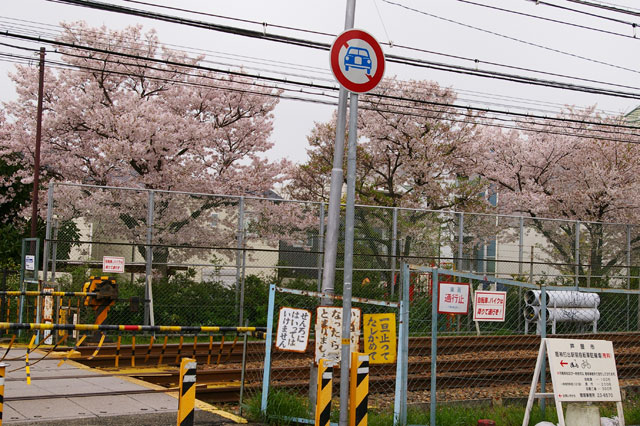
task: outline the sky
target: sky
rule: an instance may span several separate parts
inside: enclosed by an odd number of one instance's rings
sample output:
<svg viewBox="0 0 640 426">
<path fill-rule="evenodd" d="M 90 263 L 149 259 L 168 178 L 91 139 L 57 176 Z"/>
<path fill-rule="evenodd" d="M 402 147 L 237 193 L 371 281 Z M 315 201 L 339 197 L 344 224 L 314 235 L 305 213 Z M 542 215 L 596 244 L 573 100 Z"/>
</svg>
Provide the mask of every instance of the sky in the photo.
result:
<svg viewBox="0 0 640 426">
<path fill-rule="evenodd" d="M 574 80 L 575 77 L 632 87 L 615 89 L 640 93 L 640 46 L 640 27 L 635 39 L 633 23 L 640 24 L 640 16 L 610 12 L 599 8 L 583 6 L 568 0 L 549 0 L 538 3 L 525 0 L 356 0 L 355 27 L 371 33 L 383 46 L 385 54 L 440 62 L 595 86 L 600 84 Z M 327 51 L 287 45 L 147 19 L 100 11 L 43 0 L 5 1 L 0 12 L 0 43 L 18 44 L 33 47 L 41 46 L 2 36 L 1 32 L 39 31 L 51 33 L 61 21 L 85 20 L 89 25 L 119 29 L 139 23 L 146 29 L 156 29 L 161 42 L 176 48 L 204 54 L 209 65 L 227 69 L 243 68 L 247 72 L 338 86 L 329 69 L 329 55 Z M 151 1 L 147 4 L 122 0 L 102 0 L 109 3 L 220 24 L 329 43 L 344 29 L 346 1 L 216 0 Z M 639 100 L 554 89 L 483 78 L 413 66 L 387 63 L 385 77 L 395 77 L 402 80 L 434 80 L 442 86 L 451 87 L 459 93 L 458 103 L 551 115 L 564 105 L 593 106 L 613 114 L 626 114 L 640 104 Z M 286 158 L 300 164 L 306 160 L 307 138 L 315 123 L 330 120 L 335 106 L 292 100 L 281 100 L 275 111 L 274 131 L 271 139 L 275 146 L 267 155 L 272 159 Z M 0 103 L 16 98 L 15 90 L 8 76 L 14 65 L 0 56 Z M 615 5 L 640 13 L 637 0 L 589 0 L 593 3 Z M 567 23 L 573 26 L 505 12 L 479 5 L 496 7 Z M 196 11 L 210 15 L 196 14 L 156 7 L 151 3 Z M 571 77 L 567 78 L 529 73 L 532 69 Z M 17 53 L 9 47 L 0 45 L 0 53 Z M 304 32 L 280 27 L 310 30 L 318 33 Z M 579 10 L 595 16 L 570 11 L 565 8 Z M 488 63 L 508 65 L 513 68 L 498 67 Z M 591 27 L 599 31 L 576 27 Z"/>
</svg>

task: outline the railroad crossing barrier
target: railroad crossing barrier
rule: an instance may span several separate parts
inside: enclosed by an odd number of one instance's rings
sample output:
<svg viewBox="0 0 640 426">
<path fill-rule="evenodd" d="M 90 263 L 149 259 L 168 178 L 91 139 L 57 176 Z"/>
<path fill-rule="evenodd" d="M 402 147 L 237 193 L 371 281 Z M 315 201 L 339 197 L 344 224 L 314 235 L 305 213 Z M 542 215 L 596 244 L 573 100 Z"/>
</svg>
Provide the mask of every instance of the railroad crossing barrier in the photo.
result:
<svg viewBox="0 0 640 426">
<path fill-rule="evenodd" d="M 0 426 L 2 425 L 2 418 L 4 402 L 4 394 L 5 382 L 6 368 L 10 365 L 5 363 L 0 363 Z"/>
<path fill-rule="evenodd" d="M 159 333 L 181 333 L 186 334 L 230 332 L 243 333 L 255 333 L 266 332 L 266 327 L 219 326 L 185 326 L 131 325 L 89 324 L 61 324 L 39 323 L 16 323 L 0 322 L 0 329 L 17 330 L 51 330 L 82 331 L 121 332 L 125 331 L 132 332 Z"/>
<path fill-rule="evenodd" d="M 325 359 L 320 359 L 318 364 L 317 393 L 317 399 L 315 415 L 315 426 L 329 426 L 330 424 L 331 405 L 332 397 L 332 388 L 333 382 L 332 378 L 333 374 L 333 362 Z"/>
<path fill-rule="evenodd" d="M 195 359 L 189 358 L 182 358 L 180 366 L 180 378 L 178 411 L 177 426 L 194 426 L 194 413 L 196 386 L 196 370 L 197 364 Z"/>
<path fill-rule="evenodd" d="M 350 379 L 350 425 L 355 426 L 367 426 L 368 420 L 368 406 L 369 384 L 369 355 L 364 353 L 353 352 L 351 360 Z"/>
</svg>

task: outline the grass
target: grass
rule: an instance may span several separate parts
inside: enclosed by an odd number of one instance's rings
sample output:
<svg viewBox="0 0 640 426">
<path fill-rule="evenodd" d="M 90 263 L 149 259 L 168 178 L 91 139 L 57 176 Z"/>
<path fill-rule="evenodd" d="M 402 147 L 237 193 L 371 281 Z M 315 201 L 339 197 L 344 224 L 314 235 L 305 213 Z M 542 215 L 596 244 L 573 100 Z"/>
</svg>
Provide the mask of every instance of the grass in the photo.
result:
<svg viewBox="0 0 640 426">
<path fill-rule="evenodd" d="M 492 406 L 478 406 L 446 405 L 442 404 L 437 407 L 436 418 L 436 425 L 441 426 L 477 426 L 478 419 L 490 419 L 495 421 L 498 426 L 521 426 L 525 410 L 524 405 Z M 290 425 L 295 423 L 285 419 L 290 418 L 311 418 L 307 399 L 284 391 L 276 391 L 269 394 L 268 408 L 266 418 L 260 411 L 261 394 L 253 396 L 247 400 L 245 415 L 250 420 L 263 422 L 270 425 Z M 640 396 L 634 395 L 626 400 L 624 404 L 625 423 L 631 425 L 640 424 Z M 368 426 L 388 426 L 393 424 L 393 410 L 381 410 L 377 411 L 370 409 L 368 415 Z M 407 425 L 430 425 L 429 408 L 409 407 L 407 415 Z M 534 425 L 544 420 L 557 424 L 557 415 L 554 405 L 548 405 L 544 417 L 538 405 L 534 404 L 530 417 L 530 425 Z M 617 415 L 615 404 L 611 403 L 599 404 L 601 417 L 611 417 Z M 332 411 L 332 422 L 338 422 L 339 409 L 334 403 Z"/>
</svg>

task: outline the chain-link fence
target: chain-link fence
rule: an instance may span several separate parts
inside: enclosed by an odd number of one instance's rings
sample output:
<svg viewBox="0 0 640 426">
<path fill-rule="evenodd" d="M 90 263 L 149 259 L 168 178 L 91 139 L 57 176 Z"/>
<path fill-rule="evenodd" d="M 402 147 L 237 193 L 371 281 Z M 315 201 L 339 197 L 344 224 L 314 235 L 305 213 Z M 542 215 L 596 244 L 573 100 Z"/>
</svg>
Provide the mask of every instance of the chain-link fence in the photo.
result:
<svg viewBox="0 0 640 426">
<path fill-rule="evenodd" d="M 64 290 L 79 290 L 90 275 L 101 275 L 103 256 L 122 257 L 126 264 L 124 272 L 115 274 L 122 297 L 136 302 L 116 305 L 110 315 L 119 322 L 181 324 L 211 323 L 242 325 L 247 317 L 252 321 L 259 318 L 266 281 L 319 290 L 322 279 L 326 204 L 281 200 L 275 193 L 259 194 L 263 197 L 217 195 L 56 183 L 51 183 L 48 192 L 47 231 L 44 254 L 46 275 L 61 283 Z M 588 287 L 638 288 L 639 277 L 640 227 L 629 225 L 578 222 L 497 215 L 444 212 L 415 209 L 356 206 L 353 279 L 355 296 L 381 299 L 397 297 L 399 261 L 453 268 L 483 275 L 555 284 L 576 284 Z M 342 282 L 342 256 L 338 255 L 335 282 Z M 344 241 L 339 240 L 339 254 Z"/>
<path fill-rule="evenodd" d="M 428 408 L 434 416 L 437 404 L 450 404 L 459 401 L 493 404 L 523 403 L 528 397 L 541 339 L 545 337 L 613 341 L 620 386 L 632 392 L 640 379 L 640 367 L 638 356 L 640 345 L 638 291 L 623 289 L 541 285 L 450 270 L 413 266 L 409 273 L 408 267 L 405 281 L 410 299 L 408 359 L 409 368 L 407 397 L 409 406 Z M 452 303 L 464 299 L 468 304 L 463 314 L 455 314 L 447 307 L 446 298 L 451 295 Z M 474 321 L 474 313 L 479 316 L 483 314 L 483 304 L 490 303 L 498 304 L 498 311 L 484 310 L 493 318 Z M 546 384 L 547 391 L 551 390 L 551 375 L 547 370 L 541 382 Z M 456 290 L 463 293 L 468 292 L 467 298 L 455 299 Z M 504 298 L 492 300 L 497 295 Z M 434 314 L 438 321 L 433 323 Z"/>
<path fill-rule="evenodd" d="M 267 339 L 273 336 L 265 364 L 267 375 L 263 376 L 263 396 L 262 411 L 271 418 L 284 417 L 302 419 L 313 418 L 315 408 L 317 380 L 317 366 L 320 357 L 336 363 L 333 373 L 333 400 L 332 413 L 336 420 L 339 410 L 339 394 L 341 371 L 337 364 L 340 359 L 341 337 L 341 298 L 312 291 L 279 287 L 274 285 L 270 292 L 269 309 L 272 331 L 268 332 Z M 351 334 L 352 351 L 370 353 L 368 406 L 381 410 L 389 410 L 394 407 L 394 394 L 396 389 L 397 349 L 394 338 L 399 332 L 398 311 L 399 303 L 354 297 L 352 301 Z M 300 310 L 310 328 L 307 345 L 293 346 L 293 341 L 287 346 L 289 337 L 304 334 L 298 323 L 282 317 L 287 309 Z M 382 340 L 363 330 L 378 330 L 376 322 L 380 320 L 380 316 L 374 314 L 393 314 L 387 316 L 392 343 L 385 347 Z"/>
</svg>

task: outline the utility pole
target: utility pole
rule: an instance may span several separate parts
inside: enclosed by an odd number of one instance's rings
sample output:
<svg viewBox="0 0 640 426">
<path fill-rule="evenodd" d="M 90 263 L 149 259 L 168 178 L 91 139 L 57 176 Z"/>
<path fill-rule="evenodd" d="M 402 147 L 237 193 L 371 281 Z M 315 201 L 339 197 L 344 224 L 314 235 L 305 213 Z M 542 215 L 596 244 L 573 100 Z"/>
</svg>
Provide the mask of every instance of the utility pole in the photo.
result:
<svg viewBox="0 0 640 426">
<path fill-rule="evenodd" d="M 34 164 L 34 173 L 32 203 L 31 228 L 31 238 L 35 238 L 37 233 L 38 201 L 39 180 L 40 158 L 41 134 L 42 120 L 43 100 L 44 78 L 45 56 L 45 49 L 43 46 L 40 50 L 39 75 L 38 97 L 37 104 L 36 129 L 36 142 Z"/>
</svg>

